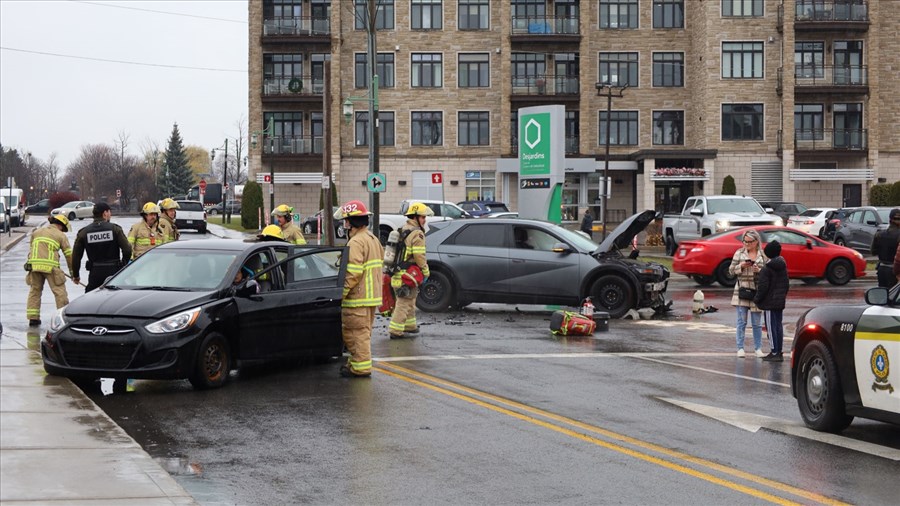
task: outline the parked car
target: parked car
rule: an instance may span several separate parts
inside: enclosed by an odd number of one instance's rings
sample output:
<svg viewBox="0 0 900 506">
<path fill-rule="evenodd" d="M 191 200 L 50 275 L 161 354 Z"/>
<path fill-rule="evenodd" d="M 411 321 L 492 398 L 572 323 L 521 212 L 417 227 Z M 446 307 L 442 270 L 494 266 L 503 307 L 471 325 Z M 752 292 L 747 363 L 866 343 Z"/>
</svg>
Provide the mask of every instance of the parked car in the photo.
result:
<svg viewBox="0 0 900 506">
<path fill-rule="evenodd" d="M 723 286 L 734 286 L 736 278 L 727 271 L 735 250 L 740 249 L 743 233 L 749 228 L 757 230 L 763 238 L 761 247 L 776 238 L 782 246 L 781 255 L 785 260 L 790 278 L 803 280 L 808 283 L 816 283 L 826 278 L 833 285 L 843 285 L 856 278 L 865 276 L 866 262 L 861 254 L 849 248 L 839 246 L 791 228 L 771 226 L 758 226 L 732 230 L 681 243 L 673 257 L 672 272 L 688 276 L 701 285 L 706 286 L 718 281 Z"/>
<path fill-rule="evenodd" d="M 802 419 L 807 426 L 818 431 L 839 432 L 849 426 L 855 416 L 900 425 L 900 404 L 895 393 L 889 378 L 890 366 L 889 354 L 895 359 L 898 348 L 896 323 L 900 318 L 900 284 L 892 288 L 870 288 L 865 295 L 866 304 L 814 307 L 801 316 L 796 324 L 791 356 L 791 391 L 797 402 Z"/>
<path fill-rule="evenodd" d="M 889 224 L 889 214 L 893 207 L 873 207 L 868 206 L 856 208 L 847 215 L 836 228 L 834 238 L 834 244 L 850 247 L 864 253 L 870 253 L 871 244 L 876 232 L 887 228 Z"/>
<path fill-rule="evenodd" d="M 619 249 L 630 248 L 632 238 L 652 222 L 656 212 L 648 210 L 628 218 L 599 246 L 578 233 L 554 224 L 536 220 L 502 219 L 453 220 L 433 223 L 426 237 L 430 277 L 422 287 L 416 305 L 424 311 L 441 311 L 451 306 L 461 307 L 474 302 L 580 305 L 589 295 L 598 311 L 607 311 L 612 318 L 622 317 L 629 309 L 652 308 L 663 312 L 668 306 L 665 296 L 669 273 L 663 265 L 625 257 Z"/>
<path fill-rule="evenodd" d="M 7 215 L 6 210 L 5 203 L 0 200 L 0 233 L 4 233 L 9 232 L 10 226 L 10 221 Z"/>
<path fill-rule="evenodd" d="M 844 219 L 845 219 L 854 208 L 840 208 L 835 211 L 832 214 L 826 221 L 825 225 L 822 232 L 822 238 L 828 241 L 833 241 L 836 230 Z"/>
<path fill-rule="evenodd" d="M 56 313 L 41 344 L 44 369 L 50 374 L 87 382 L 101 377 L 120 379 L 188 379 L 197 389 L 223 386 L 233 368 L 300 357 L 331 358 L 342 354 L 341 319 L 341 300 L 347 261 L 344 248 L 296 246 L 281 242 L 246 242 L 237 240 L 171 242 L 152 249 L 110 278 L 98 289 L 82 295 Z M 253 278 L 234 283 L 238 272 L 254 271 Z"/>
<path fill-rule="evenodd" d="M 177 200 L 179 207 L 176 211 L 176 225 L 180 230 L 191 229 L 203 234 L 207 233 L 207 215 L 204 207 L 202 203 L 198 201 L 188 200 Z"/>
<path fill-rule="evenodd" d="M 837 209 L 834 208 L 811 208 L 797 215 L 791 216 L 787 219 L 786 226 L 823 238 L 823 232 L 828 219 L 832 217 Z"/>
<path fill-rule="evenodd" d="M 796 202 L 760 202 L 760 205 L 770 214 L 774 214 L 782 218 L 782 223 L 786 223 L 790 216 L 798 215 L 809 209 L 806 205 Z"/>
<path fill-rule="evenodd" d="M 498 212 L 496 213 L 492 213 L 482 216 L 485 218 L 518 218 L 518 212 Z"/>
<path fill-rule="evenodd" d="M 304 235 L 311 235 L 318 234 L 319 227 L 319 223 L 324 221 L 323 210 L 318 211 L 301 222 L 300 226 Z M 338 220 L 334 220 L 335 236 L 338 238 L 346 238 L 346 229 L 343 228 L 342 222 Z M 332 215 L 337 209 L 337 205 L 332 209 Z"/>
<path fill-rule="evenodd" d="M 227 200 L 229 201 L 219 203 L 215 205 L 208 208 L 207 213 L 210 215 L 217 215 L 224 214 L 227 209 L 232 214 L 241 214 L 241 201 L 235 200 Z"/>
<path fill-rule="evenodd" d="M 483 200 L 472 200 L 470 201 L 466 201 L 458 202 L 457 205 L 469 213 L 473 217 L 480 217 L 491 214 L 498 213 L 505 213 L 510 211 L 504 203 L 495 201 Z"/>
<path fill-rule="evenodd" d="M 93 217 L 93 202 L 87 201 L 70 201 L 62 206 L 51 210 L 50 215 L 64 214 L 69 220 L 79 219 L 80 220 Z"/>
<path fill-rule="evenodd" d="M 49 199 L 42 199 L 36 203 L 28 206 L 25 209 L 26 215 L 29 214 L 44 216 L 48 215 L 50 210 L 50 203 Z"/>
</svg>

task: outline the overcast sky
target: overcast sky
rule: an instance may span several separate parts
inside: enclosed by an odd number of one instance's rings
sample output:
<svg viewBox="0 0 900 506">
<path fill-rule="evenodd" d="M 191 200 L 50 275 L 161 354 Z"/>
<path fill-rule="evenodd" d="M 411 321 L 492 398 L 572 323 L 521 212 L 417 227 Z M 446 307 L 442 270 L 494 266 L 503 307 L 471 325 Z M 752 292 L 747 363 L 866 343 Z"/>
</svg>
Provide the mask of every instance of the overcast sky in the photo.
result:
<svg viewBox="0 0 900 506">
<path fill-rule="evenodd" d="M 0 0 L 0 143 L 6 148 L 13 147 L 46 161 L 54 151 L 62 171 L 77 157 L 82 144 L 113 143 L 121 131 L 130 135 L 129 151 L 138 156 L 141 144 L 151 139 L 163 149 L 176 121 L 184 142 L 210 149 L 237 135 L 236 121 L 247 115 L 247 87 L 248 37 L 246 0 L 92 1 Z"/>
</svg>

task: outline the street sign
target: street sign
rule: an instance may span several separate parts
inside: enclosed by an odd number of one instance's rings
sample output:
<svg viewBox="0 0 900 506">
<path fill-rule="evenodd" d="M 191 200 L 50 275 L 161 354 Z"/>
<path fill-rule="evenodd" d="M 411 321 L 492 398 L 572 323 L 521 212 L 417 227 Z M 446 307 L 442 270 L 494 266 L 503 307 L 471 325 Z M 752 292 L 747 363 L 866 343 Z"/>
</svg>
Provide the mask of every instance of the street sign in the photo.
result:
<svg viewBox="0 0 900 506">
<path fill-rule="evenodd" d="M 121 191 L 122 190 L 118 189 L 116 191 L 116 197 L 119 198 L 121 197 Z"/>
<path fill-rule="evenodd" d="M 322 176 L 322 181 L 321 188 L 326 189 L 330 188 L 330 184 L 331 180 L 328 176 Z"/>
<path fill-rule="evenodd" d="M 266 173 L 263 177 L 263 182 L 267 183 L 271 183 L 271 175 L 267 174 Z"/>
<path fill-rule="evenodd" d="M 199 183 L 199 188 L 201 192 L 201 194 L 204 193 L 207 186 L 207 184 L 205 180 L 203 179 L 201 179 Z"/>
<path fill-rule="evenodd" d="M 366 184 L 367 182 L 367 190 L 371 193 L 378 193 L 386 191 L 386 178 L 385 174 L 381 173 L 370 173 L 367 177 Z"/>
<path fill-rule="evenodd" d="M 199 193 L 201 196 L 205 195 L 205 186 L 201 187 L 200 186 Z"/>
<path fill-rule="evenodd" d="M 442 182 L 442 173 L 440 172 L 433 172 L 435 173 L 431 173 L 431 180 L 432 184 L 441 184 Z"/>
</svg>

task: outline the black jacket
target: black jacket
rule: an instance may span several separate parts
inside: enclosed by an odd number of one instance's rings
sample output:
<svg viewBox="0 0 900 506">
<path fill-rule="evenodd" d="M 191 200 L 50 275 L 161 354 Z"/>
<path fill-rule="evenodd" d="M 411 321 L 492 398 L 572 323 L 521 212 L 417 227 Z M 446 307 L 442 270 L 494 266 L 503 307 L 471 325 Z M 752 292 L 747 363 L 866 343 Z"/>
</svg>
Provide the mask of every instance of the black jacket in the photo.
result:
<svg viewBox="0 0 900 506">
<path fill-rule="evenodd" d="M 789 278 L 786 267 L 786 263 L 783 257 L 779 256 L 769 260 L 765 266 L 759 273 L 757 284 L 757 292 L 754 301 L 758 308 L 765 310 L 782 310 L 785 308 L 786 298 L 789 288 Z"/>
<path fill-rule="evenodd" d="M 881 263 L 888 264 L 892 264 L 900 239 L 900 228 L 891 224 L 888 229 L 876 232 L 873 239 L 870 251 L 873 255 L 877 255 Z"/>
</svg>

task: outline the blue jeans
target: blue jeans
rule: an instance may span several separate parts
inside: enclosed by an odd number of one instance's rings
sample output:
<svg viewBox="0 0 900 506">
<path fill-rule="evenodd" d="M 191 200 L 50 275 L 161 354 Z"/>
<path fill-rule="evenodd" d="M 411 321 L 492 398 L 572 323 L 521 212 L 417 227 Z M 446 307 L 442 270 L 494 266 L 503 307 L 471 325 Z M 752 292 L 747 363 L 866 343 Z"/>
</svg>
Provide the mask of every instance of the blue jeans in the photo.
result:
<svg viewBox="0 0 900 506">
<path fill-rule="evenodd" d="M 749 307 L 745 306 L 736 306 L 737 313 L 736 332 L 736 344 L 738 349 L 743 349 L 745 331 L 747 324 L 747 314 L 750 313 L 750 316 L 755 349 L 758 350 L 761 348 L 762 333 L 761 324 L 761 312 L 751 312 Z"/>
</svg>

